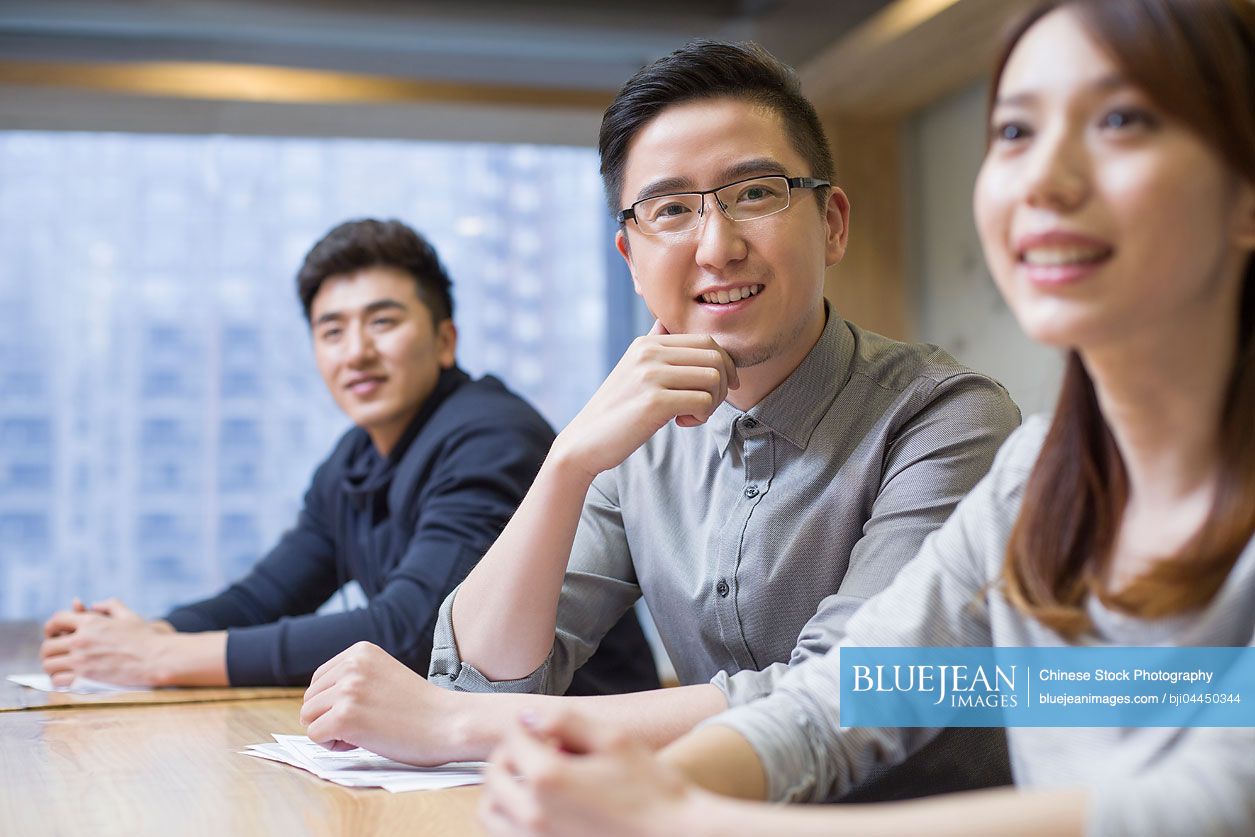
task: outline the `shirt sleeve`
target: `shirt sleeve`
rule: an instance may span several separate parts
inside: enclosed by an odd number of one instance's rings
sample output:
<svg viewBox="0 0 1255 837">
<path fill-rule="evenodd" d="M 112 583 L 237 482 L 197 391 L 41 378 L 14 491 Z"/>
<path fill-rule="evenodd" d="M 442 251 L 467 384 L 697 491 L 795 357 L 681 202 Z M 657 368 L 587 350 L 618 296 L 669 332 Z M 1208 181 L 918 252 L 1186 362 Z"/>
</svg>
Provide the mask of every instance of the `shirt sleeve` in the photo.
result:
<svg viewBox="0 0 1255 837">
<path fill-rule="evenodd" d="M 527 693 L 564 695 L 576 670 L 592 655 L 604 637 L 641 595 L 634 571 L 619 504 L 614 471 L 603 473 L 594 481 L 585 499 L 559 599 L 554 644 L 545 662 L 524 678 L 493 682 L 459 656 L 451 612 L 456 591 L 442 604 L 437 622 L 429 679 L 442 687 L 461 691 Z"/>
<path fill-rule="evenodd" d="M 416 500 L 419 506 L 414 529 L 399 560 L 387 571 L 380 591 L 371 597 L 367 606 L 342 613 L 286 616 L 272 623 L 232 629 L 228 633 L 227 658 L 229 679 L 233 685 L 305 684 L 321 664 L 357 641 L 373 642 L 414 670 L 425 671 L 429 663 L 435 619 L 440 603 L 471 569 L 492 543 L 519 504 L 545 456 L 550 439 L 504 421 L 464 425 L 451 434 Z"/>
<path fill-rule="evenodd" d="M 1020 412 L 1005 390 L 990 378 L 976 374 L 960 374 L 947 379 L 933 390 L 931 399 L 896 433 L 887 452 L 881 485 L 861 537 L 852 549 L 848 569 L 838 590 L 823 600 L 814 616 L 803 626 L 788 663 L 776 663 L 758 671 L 746 670 L 730 675 L 721 671 L 711 682 L 723 691 L 730 706 L 738 706 L 767 695 L 790 667 L 827 652 L 843 638 L 847 621 L 866 601 L 889 586 L 902 568 L 918 554 L 925 538 L 943 524 L 961 500 L 988 471 L 999 448 L 1020 423 Z"/>
<path fill-rule="evenodd" d="M 926 539 L 918 557 L 903 568 L 888 588 L 870 600 L 847 621 L 839 644 L 821 656 L 812 656 L 787 670 L 767 697 L 733 709 L 706 722 L 732 727 L 748 740 L 761 761 L 768 780 L 769 799 L 780 801 L 822 801 L 838 798 L 876 774 L 899 763 L 933 739 L 938 730 L 902 728 L 840 728 L 840 652 L 842 647 L 913 646 L 989 646 L 992 642 L 985 595 L 1005 548 L 1002 527 L 993 524 L 1014 512 L 1027 468 L 1001 469 L 998 464 L 1012 456 L 1019 433 L 1006 443 L 993 469 L 958 506 L 952 518 Z"/>
</svg>

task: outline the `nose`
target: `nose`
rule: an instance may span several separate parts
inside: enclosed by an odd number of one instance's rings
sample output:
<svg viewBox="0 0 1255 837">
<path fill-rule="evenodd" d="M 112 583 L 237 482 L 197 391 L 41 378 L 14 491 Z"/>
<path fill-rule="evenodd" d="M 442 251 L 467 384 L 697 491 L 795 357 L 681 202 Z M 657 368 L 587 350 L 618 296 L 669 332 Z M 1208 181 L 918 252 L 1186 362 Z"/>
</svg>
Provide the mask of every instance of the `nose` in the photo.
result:
<svg viewBox="0 0 1255 837">
<path fill-rule="evenodd" d="M 747 245 L 739 224 L 726 216 L 714 195 L 702 196 L 708 202 L 704 204 L 702 216 L 697 227 L 698 244 L 695 256 L 698 264 L 703 267 L 715 271 L 723 270 L 728 264 L 743 259 L 747 254 Z"/>
<path fill-rule="evenodd" d="M 355 366 L 363 365 L 373 360 L 375 353 L 375 346 L 370 334 L 361 324 L 353 323 L 347 327 L 345 338 L 345 348 L 347 362 Z"/>
<path fill-rule="evenodd" d="M 1075 209 L 1083 203 L 1089 193 L 1090 185 L 1088 152 L 1081 131 L 1060 125 L 1040 134 L 1030 153 L 1029 166 L 1025 174 L 1026 200 L 1032 207 L 1059 211 Z"/>
</svg>

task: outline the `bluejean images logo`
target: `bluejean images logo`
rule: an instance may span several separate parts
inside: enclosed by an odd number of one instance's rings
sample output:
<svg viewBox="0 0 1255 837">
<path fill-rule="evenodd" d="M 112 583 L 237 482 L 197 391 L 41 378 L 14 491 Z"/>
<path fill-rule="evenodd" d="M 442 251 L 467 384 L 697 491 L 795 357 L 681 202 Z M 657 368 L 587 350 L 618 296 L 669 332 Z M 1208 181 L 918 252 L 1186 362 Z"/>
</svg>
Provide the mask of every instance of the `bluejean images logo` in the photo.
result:
<svg viewBox="0 0 1255 837">
<path fill-rule="evenodd" d="M 1017 706 L 1016 681 L 1018 666 L 951 665 L 933 664 L 853 665 L 853 693 L 916 692 L 925 695 L 935 695 L 934 706 L 945 704 L 955 708 L 1013 708 Z"/>
<path fill-rule="evenodd" d="M 847 727 L 1011 727 L 1062 726 L 1255 727 L 1255 648 L 1067 647 L 1047 648 L 974 647 L 892 648 L 840 648 L 840 724 Z"/>
</svg>

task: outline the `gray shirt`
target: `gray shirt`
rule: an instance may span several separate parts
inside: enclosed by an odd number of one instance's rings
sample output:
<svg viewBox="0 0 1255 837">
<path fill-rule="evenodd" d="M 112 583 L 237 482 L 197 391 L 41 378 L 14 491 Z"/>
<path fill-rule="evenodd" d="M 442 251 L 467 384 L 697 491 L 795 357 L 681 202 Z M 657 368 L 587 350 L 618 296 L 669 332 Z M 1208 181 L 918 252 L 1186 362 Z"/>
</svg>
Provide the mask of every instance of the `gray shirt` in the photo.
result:
<svg viewBox="0 0 1255 837">
<path fill-rule="evenodd" d="M 829 311 L 823 335 L 800 365 L 781 385 L 745 414 L 725 401 L 704 426 L 685 429 L 670 423 L 616 468 L 598 476 L 587 495 L 559 602 L 554 646 L 547 660 L 525 679 L 491 682 L 459 657 L 450 617 L 455 590 L 444 602 L 437 622 L 430 674 L 434 683 L 461 690 L 559 694 L 611 625 L 643 594 L 682 684 L 714 682 L 734 706 L 766 694 L 790 665 L 827 650 L 841 634 L 846 619 L 866 600 L 884 588 L 987 470 L 999 445 L 1019 422 L 1019 411 L 999 383 L 963 367 L 937 347 L 896 342 L 859 328 Z"/>
<path fill-rule="evenodd" d="M 1118 728 L 1015 728 L 1007 730 L 1016 784 L 1039 788 L 1084 787 L 1091 789 L 1086 831 L 1101 835 L 1255 834 L 1255 728 L 1226 729 Z M 1061 646 L 1061 636 L 1019 612 L 1004 598 L 998 581 L 1025 484 L 1049 425 L 1045 418 L 1034 418 L 1007 442 L 993 469 L 893 583 L 850 619 L 842 646 Z M 732 727 L 746 737 L 762 760 L 772 800 L 822 800 L 836 797 L 872 771 L 899 760 L 922 745 L 935 731 L 919 729 L 841 729 L 839 725 L 839 648 L 789 672 L 770 696 L 707 721 Z M 1255 646 L 1255 539 L 1240 556 L 1224 585 L 1205 609 L 1168 620 L 1143 620 L 1110 611 L 1093 598 L 1086 605 L 1094 623 L 1092 645 Z"/>
</svg>

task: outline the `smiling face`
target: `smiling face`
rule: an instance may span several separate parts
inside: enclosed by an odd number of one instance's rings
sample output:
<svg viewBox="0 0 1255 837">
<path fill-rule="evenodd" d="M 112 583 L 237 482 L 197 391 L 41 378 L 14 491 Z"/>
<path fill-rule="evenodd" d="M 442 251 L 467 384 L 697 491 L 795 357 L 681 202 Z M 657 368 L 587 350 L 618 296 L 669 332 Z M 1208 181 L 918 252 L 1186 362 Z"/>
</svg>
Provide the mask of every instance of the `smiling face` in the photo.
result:
<svg viewBox="0 0 1255 837">
<path fill-rule="evenodd" d="M 430 309 L 418 298 L 415 280 L 404 272 L 388 267 L 370 267 L 351 274 L 326 278 L 312 302 L 310 315 L 317 368 L 336 402 L 355 424 L 366 430 L 377 450 L 386 456 L 432 392 L 441 369 L 452 367 L 455 361 L 456 335 L 451 319 L 434 325 Z"/>
<path fill-rule="evenodd" d="M 788 209 L 765 218 L 734 222 L 719 211 L 712 195 L 705 196 L 705 213 L 697 229 L 682 234 L 644 235 L 630 219 L 615 240 L 631 271 L 636 291 L 669 333 L 708 334 L 727 350 L 739 368 L 778 363 L 787 375 L 818 340 L 824 324 L 822 299 L 825 268 L 839 261 L 844 251 L 849 208 L 843 192 L 834 188 L 821 215 L 811 190 L 793 190 Z M 717 98 L 668 106 L 640 130 L 628 146 L 621 199 L 623 208 L 650 196 L 712 189 L 760 175 L 812 176 L 802 156 L 792 147 L 781 118 L 772 110 L 737 99 Z"/>
<path fill-rule="evenodd" d="M 1173 323 L 1210 321 L 1219 312 L 1235 311 L 1242 269 L 1255 243 L 1255 190 L 1236 176 L 1201 138 L 1170 117 L 1123 77 L 1120 68 L 1069 10 L 1052 11 L 1031 27 L 1014 48 L 1000 78 L 992 118 L 992 139 L 976 185 L 974 201 L 977 224 L 989 267 L 1004 297 L 1028 336 L 1056 346 L 1092 348 L 1131 337 L 1171 334 Z"/>
</svg>

